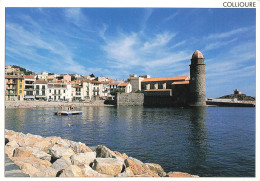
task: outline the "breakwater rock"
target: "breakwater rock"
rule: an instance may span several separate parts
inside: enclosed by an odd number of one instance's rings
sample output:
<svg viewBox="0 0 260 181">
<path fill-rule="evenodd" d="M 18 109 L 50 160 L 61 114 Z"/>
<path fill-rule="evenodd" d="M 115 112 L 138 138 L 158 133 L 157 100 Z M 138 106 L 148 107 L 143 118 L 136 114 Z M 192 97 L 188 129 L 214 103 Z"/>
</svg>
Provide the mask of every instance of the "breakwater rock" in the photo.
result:
<svg viewBox="0 0 260 181">
<path fill-rule="evenodd" d="M 93 150 L 81 142 L 76 142 L 58 137 L 47 137 L 45 138 L 41 136 L 29 134 L 24 134 L 20 132 L 15 132 L 11 130 L 5 130 L 5 152 L 12 161 L 25 173 L 32 177 L 198 177 L 198 176 L 180 172 L 173 172 L 165 173 L 163 169 L 160 165 L 153 163 L 144 163 L 132 157 L 130 157 L 124 153 L 122 154 L 116 151 L 112 151 L 105 146 L 101 145 L 96 146 Z"/>
</svg>

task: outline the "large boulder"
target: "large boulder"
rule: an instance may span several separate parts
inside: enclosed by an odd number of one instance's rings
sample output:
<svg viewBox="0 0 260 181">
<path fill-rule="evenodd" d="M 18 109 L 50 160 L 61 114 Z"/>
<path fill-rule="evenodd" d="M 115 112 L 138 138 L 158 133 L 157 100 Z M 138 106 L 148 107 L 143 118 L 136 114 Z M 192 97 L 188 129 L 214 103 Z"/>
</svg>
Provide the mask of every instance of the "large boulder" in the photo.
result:
<svg viewBox="0 0 260 181">
<path fill-rule="evenodd" d="M 46 160 L 50 161 L 51 159 L 51 155 L 44 152 L 36 148 L 28 147 L 18 147 L 20 148 L 16 148 L 13 153 L 13 157 L 34 157 L 39 158 L 43 160 Z"/>
<path fill-rule="evenodd" d="M 79 153 L 92 152 L 92 150 L 84 144 L 80 142 L 76 142 L 69 140 L 65 139 L 61 139 L 57 141 L 58 146 L 59 145 L 62 145 L 64 147 L 71 148 L 75 153 Z"/>
<path fill-rule="evenodd" d="M 69 158 L 70 156 L 75 154 L 74 151 L 70 148 L 62 147 L 56 144 L 54 146 L 49 149 L 49 153 L 53 159 L 56 159 L 54 160 L 58 159 L 62 157 L 67 157 Z"/>
<path fill-rule="evenodd" d="M 41 158 L 31 157 L 12 157 L 11 159 L 13 160 L 15 164 L 21 168 L 23 164 L 28 163 L 30 164 L 36 168 L 41 169 L 39 168 L 44 168 L 44 167 L 46 168 L 51 166 L 52 165 L 49 161 L 40 159 Z"/>
<path fill-rule="evenodd" d="M 167 177 L 200 177 L 196 175 L 187 174 L 189 173 L 179 172 L 169 172 L 167 175 Z"/>
<path fill-rule="evenodd" d="M 134 174 L 132 170 L 128 167 L 127 167 L 124 172 L 117 174 L 116 177 L 134 177 Z"/>
<path fill-rule="evenodd" d="M 71 165 L 71 161 L 70 159 L 65 157 L 61 157 L 61 158 L 56 160 L 51 166 L 53 169 L 58 170 L 58 171 L 63 169 Z"/>
<path fill-rule="evenodd" d="M 40 172 L 37 172 L 31 175 L 33 177 L 56 177 L 58 170 L 56 170 L 50 167 L 46 167 L 48 168 L 42 169 L 41 168 Z"/>
<path fill-rule="evenodd" d="M 16 141 L 15 142 L 14 140 L 9 142 L 5 145 L 8 146 L 16 148 L 19 147 L 19 146 Z"/>
<path fill-rule="evenodd" d="M 90 166 L 86 165 L 84 169 L 82 171 L 83 176 L 86 177 L 107 177 L 108 175 L 103 174 L 99 173 L 91 168 Z"/>
<path fill-rule="evenodd" d="M 123 159 L 127 159 L 129 157 L 124 153 L 122 154 L 117 151 L 113 151 L 115 154 Z"/>
<path fill-rule="evenodd" d="M 30 175 L 31 176 L 35 174 L 40 172 L 40 170 L 34 167 L 32 164 L 28 163 L 24 163 L 21 167 L 21 170 L 25 173 Z"/>
<path fill-rule="evenodd" d="M 47 153 L 48 153 L 49 148 L 53 146 L 53 144 L 47 139 L 43 139 L 39 141 L 34 144 L 34 148 L 35 147 Z"/>
<path fill-rule="evenodd" d="M 118 159 L 122 161 L 124 161 L 124 159 L 121 154 L 119 155 L 118 155 L 113 151 L 112 151 L 108 148 L 107 147 L 102 145 L 98 145 L 95 149 L 96 153 L 97 153 L 96 157 L 107 158 L 114 158 Z M 118 151 L 117 153 L 119 153 Z"/>
<path fill-rule="evenodd" d="M 16 141 L 13 140 L 13 141 L 8 142 L 5 146 L 5 153 L 10 157 L 14 156 L 13 155 L 14 150 L 19 147 L 19 146 Z"/>
<path fill-rule="evenodd" d="M 69 165 L 71 166 L 64 168 L 66 169 L 61 170 L 59 175 L 57 176 L 62 177 L 82 177 L 83 175 L 80 167 L 79 167 L 75 165 Z"/>
<path fill-rule="evenodd" d="M 117 159 L 113 158 L 96 158 L 92 167 L 92 168 L 98 172 L 103 174 L 112 175 L 114 176 L 120 173 L 121 173 L 122 170 L 124 166 L 124 163 L 121 161 Z"/>
<path fill-rule="evenodd" d="M 75 155 L 73 155 L 70 157 L 71 161 L 72 164 L 75 165 L 88 165 L 95 160 L 96 156 L 96 152 L 87 152 L 83 153 L 79 153 Z"/>
<path fill-rule="evenodd" d="M 135 159 L 136 158 L 129 157 L 129 158 L 125 160 L 125 165 L 131 169 L 135 176 L 138 175 L 145 175 L 154 177 L 158 177 L 158 174 L 155 173 L 149 169 L 149 167 L 139 160 Z"/>
<path fill-rule="evenodd" d="M 165 173 L 163 169 L 159 164 L 151 163 L 145 163 L 150 169 L 151 170 L 155 173 L 159 175 L 161 177 L 167 176 L 166 175 L 166 171 Z"/>
<path fill-rule="evenodd" d="M 20 148 L 15 148 L 13 153 L 13 157 L 33 157 L 33 150 L 31 148 L 23 147 L 18 147 Z"/>
<path fill-rule="evenodd" d="M 50 142 L 52 145 L 57 144 L 58 141 L 61 140 L 61 137 L 52 136 L 50 137 L 46 137 L 45 140 Z"/>
<path fill-rule="evenodd" d="M 43 137 L 36 135 L 32 135 L 28 133 L 29 134 L 23 135 L 23 139 L 20 139 L 18 142 L 19 146 L 25 147 L 26 146 L 33 147 L 35 143 L 36 144 L 38 142 L 42 141 L 43 139 Z"/>
</svg>

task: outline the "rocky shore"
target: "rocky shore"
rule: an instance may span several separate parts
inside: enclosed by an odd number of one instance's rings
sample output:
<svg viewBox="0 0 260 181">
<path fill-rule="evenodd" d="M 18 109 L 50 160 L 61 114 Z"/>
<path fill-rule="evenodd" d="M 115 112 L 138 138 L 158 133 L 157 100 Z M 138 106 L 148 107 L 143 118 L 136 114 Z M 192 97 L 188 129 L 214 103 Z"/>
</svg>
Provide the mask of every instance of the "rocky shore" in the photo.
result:
<svg viewBox="0 0 260 181">
<path fill-rule="evenodd" d="M 112 105 L 108 105 L 104 104 L 104 100 L 95 100 L 97 101 L 83 102 L 75 102 L 71 103 L 61 102 L 56 102 L 38 101 L 5 101 L 5 108 L 38 108 L 45 107 L 43 108 L 51 107 L 55 107 L 59 108 L 61 105 L 65 106 L 73 104 L 77 107 L 94 106 L 110 106 Z"/>
<path fill-rule="evenodd" d="M 24 134 L 20 132 L 15 132 L 11 130 L 5 130 L 5 152 L 8 156 L 22 171 L 22 172 L 27 174 L 31 177 L 198 177 L 198 176 L 180 172 L 172 172 L 166 173 L 160 165 L 155 163 L 144 163 L 141 161 L 129 156 L 124 153 L 122 154 L 116 151 L 112 151 L 105 146 L 99 145 L 92 149 L 80 142 L 76 142 L 58 137 L 54 136 L 45 138 L 41 136 L 29 134 Z"/>
</svg>

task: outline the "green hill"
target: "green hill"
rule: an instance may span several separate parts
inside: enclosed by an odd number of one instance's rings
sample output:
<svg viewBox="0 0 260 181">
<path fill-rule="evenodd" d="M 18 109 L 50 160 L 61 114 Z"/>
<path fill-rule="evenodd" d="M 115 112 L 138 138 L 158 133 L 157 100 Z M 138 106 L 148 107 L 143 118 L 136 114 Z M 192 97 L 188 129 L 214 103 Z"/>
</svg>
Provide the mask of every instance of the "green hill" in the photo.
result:
<svg viewBox="0 0 260 181">
<path fill-rule="evenodd" d="M 237 98 L 238 101 L 255 101 L 255 97 L 248 96 L 244 94 L 229 94 L 231 95 L 226 95 L 218 98 L 221 99 L 232 99 Z"/>
</svg>

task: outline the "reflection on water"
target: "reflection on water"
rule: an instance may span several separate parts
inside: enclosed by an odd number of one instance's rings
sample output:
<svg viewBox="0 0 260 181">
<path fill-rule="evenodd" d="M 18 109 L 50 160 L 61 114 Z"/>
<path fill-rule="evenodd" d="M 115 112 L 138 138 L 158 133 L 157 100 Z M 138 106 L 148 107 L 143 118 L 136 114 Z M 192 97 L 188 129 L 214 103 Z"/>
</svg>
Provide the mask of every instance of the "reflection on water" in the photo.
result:
<svg viewBox="0 0 260 181">
<path fill-rule="evenodd" d="M 89 146 L 93 146 L 101 144 L 105 145 L 111 149 L 121 152 L 146 162 L 158 163 L 164 168 L 166 172 L 173 171 L 181 171 L 202 176 L 254 176 L 255 164 L 254 160 L 255 156 L 254 149 L 255 136 L 254 108 L 194 108 L 190 109 L 174 108 L 155 108 L 133 107 L 82 107 L 83 114 L 70 116 L 56 116 L 52 113 L 58 110 L 54 108 L 20 109 L 7 109 L 5 127 L 16 131 L 44 136 L 58 136 L 68 139 L 82 142 Z"/>
</svg>

